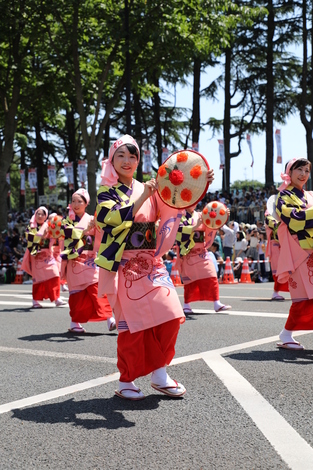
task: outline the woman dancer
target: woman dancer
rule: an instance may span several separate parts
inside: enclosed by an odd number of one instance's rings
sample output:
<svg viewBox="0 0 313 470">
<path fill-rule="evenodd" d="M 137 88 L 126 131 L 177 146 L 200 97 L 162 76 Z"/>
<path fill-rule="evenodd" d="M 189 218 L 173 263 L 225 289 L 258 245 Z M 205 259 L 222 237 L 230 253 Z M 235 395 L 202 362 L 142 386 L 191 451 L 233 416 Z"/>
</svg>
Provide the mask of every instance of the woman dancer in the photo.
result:
<svg viewBox="0 0 313 470">
<path fill-rule="evenodd" d="M 119 386 L 115 393 L 119 397 L 131 400 L 139 400 L 144 398 L 144 394 L 134 383 L 136 378 L 152 373 L 151 386 L 162 393 L 174 397 L 182 396 L 186 391 L 184 386 L 171 378 L 167 373 L 166 368 L 174 357 L 176 340 L 181 324 L 185 319 L 178 296 L 161 258 L 173 245 L 181 214 L 178 210 L 166 206 L 156 193 L 157 181 L 153 179 L 144 184 L 132 179 L 139 163 L 140 153 L 137 142 L 130 135 L 124 135 L 111 146 L 108 159 L 104 163 L 102 173 L 102 185 L 98 192 L 97 223 L 104 231 L 96 262 L 100 266 L 99 285 L 99 295 L 106 293 L 116 318 L 118 331 L 117 352 L 118 360 L 117 365 L 120 372 Z M 155 235 L 155 223 L 159 219 L 158 229 Z M 213 172 L 209 172 L 210 177 L 213 178 Z"/>
<path fill-rule="evenodd" d="M 182 279 L 184 286 L 184 314 L 192 314 L 193 312 L 190 306 L 190 302 L 205 301 L 214 301 L 214 312 L 221 312 L 231 309 L 231 306 L 222 304 L 219 299 L 219 287 L 216 269 L 208 253 L 208 249 L 214 241 L 217 230 L 213 230 L 205 226 L 202 221 L 202 216 L 200 212 L 195 211 L 196 205 L 187 209 L 185 214 L 182 218 L 179 227 L 176 239 L 179 248 L 178 267 L 181 273 Z M 227 209 L 228 215 L 231 212 Z"/>
<path fill-rule="evenodd" d="M 282 343 L 277 343 L 277 347 L 297 350 L 305 348 L 299 343 L 295 341 L 292 335 L 293 331 L 300 330 L 313 330 L 313 197 L 312 192 L 303 190 L 308 180 L 311 172 L 311 163 L 305 158 L 294 159 L 288 162 L 285 173 L 280 174 L 284 182 L 280 187 L 276 207 L 276 211 L 281 221 L 277 231 L 279 240 L 281 246 L 277 269 L 278 281 L 282 283 L 289 280 L 289 287 L 292 303 L 287 321 L 279 336 Z"/>
<path fill-rule="evenodd" d="M 96 254 L 95 238 L 96 232 L 94 218 L 86 213 L 86 208 L 90 201 L 89 193 L 83 188 L 81 188 L 72 195 L 72 202 L 69 207 L 69 214 L 67 218 L 62 220 L 62 232 L 64 236 L 64 250 L 61 254 L 62 262 L 62 278 L 66 277 L 69 289 L 69 302 L 71 319 L 69 333 L 83 334 L 87 331 L 82 327 L 81 323 L 94 322 L 107 320 L 109 332 L 115 330 L 116 326 L 109 303 L 105 294 L 100 300 L 98 297 L 98 284 L 99 270 L 94 261 Z"/>
<path fill-rule="evenodd" d="M 43 308 L 39 301 L 49 298 L 52 303 L 54 300 L 57 307 L 62 307 L 68 304 L 60 298 L 60 278 L 58 266 L 50 247 L 50 240 L 48 237 L 48 225 L 46 221 L 48 214 L 47 207 L 41 206 L 35 212 L 31 219 L 26 231 L 25 235 L 27 242 L 27 247 L 22 264 L 22 270 L 28 273 L 32 278 L 33 282 L 32 286 L 33 304 L 33 308 Z"/>
</svg>

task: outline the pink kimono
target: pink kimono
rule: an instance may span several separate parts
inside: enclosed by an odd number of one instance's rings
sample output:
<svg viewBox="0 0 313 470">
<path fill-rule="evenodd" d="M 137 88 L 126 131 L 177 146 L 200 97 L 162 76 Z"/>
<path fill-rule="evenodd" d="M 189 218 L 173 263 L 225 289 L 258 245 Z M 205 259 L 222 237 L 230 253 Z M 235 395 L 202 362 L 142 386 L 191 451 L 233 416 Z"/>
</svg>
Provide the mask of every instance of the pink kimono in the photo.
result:
<svg viewBox="0 0 313 470">
<path fill-rule="evenodd" d="M 33 299 L 37 301 L 47 299 L 54 301 L 58 299 L 60 295 L 60 279 L 58 266 L 50 247 L 50 240 L 44 237 L 44 235 L 46 224 L 43 224 L 40 229 L 28 227 L 26 234 L 28 246 L 23 258 L 21 269 L 32 276 L 33 284 Z"/>
<path fill-rule="evenodd" d="M 177 237 L 177 241 L 179 248 L 179 255 L 176 266 L 180 270 L 182 279 L 184 286 L 184 297 L 185 303 L 200 301 L 214 301 L 219 299 L 219 288 L 216 269 L 207 249 L 212 245 L 215 238 L 216 231 L 209 228 L 202 224 L 193 234 L 194 246 L 190 249 L 184 250 L 183 234 L 185 227 L 191 227 L 196 225 L 201 213 L 194 211 L 191 215 L 188 211 L 182 219 Z"/>
<path fill-rule="evenodd" d="M 288 280 L 292 304 L 285 328 L 290 331 L 299 330 L 313 330 L 313 249 L 303 249 L 300 245 L 299 238 L 299 234 L 291 234 L 283 218 L 278 230 L 278 235 L 281 247 L 278 262 L 277 271 L 278 281 L 282 283 Z M 313 197 L 312 192 L 305 192 L 307 200 L 306 210 L 313 207 Z M 295 194 L 299 197 L 298 193 Z"/>
<path fill-rule="evenodd" d="M 154 196 L 145 201 L 135 216 L 134 222 L 154 222 L 161 218 L 156 236 L 157 245 L 155 250 L 136 249 L 123 251 L 122 258 L 117 272 L 111 272 L 105 269 L 100 269 L 99 280 L 99 296 L 106 294 L 114 312 L 119 334 L 128 330 L 132 333 L 150 328 L 176 318 L 185 319 L 177 293 L 163 262 L 162 257 L 173 245 L 180 218 L 178 211 L 165 205 L 157 195 Z M 134 179 L 131 199 L 136 199 L 143 193 L 143 185 Z M 96 261 L 101 267 L 101 245 Z"/>
<path fill-rule="evenodd" d="M 69 290 L 69 297 L 70 315 L 73 322 L 84 323 L 95 321 L 103 321 L 112 317 L 112 311 L 105 295 L 102 299 L 98 299 L 98 288 L 99 268 L 95 265 L 96 249 L 95 237 L 96 229 L 92 229 L 83 237 L 82 232 L 88 227 L 89 223 L 92 218 L 89 214 L 85 213 L 81 219 L 77 221 L 72 221 L 68 218 L 62 221 L 62 229 L 65 236 L 64 245 L 65 250 L 61 252 L 62 264 L 62 277 L 67 279 Z"/>
</svg>

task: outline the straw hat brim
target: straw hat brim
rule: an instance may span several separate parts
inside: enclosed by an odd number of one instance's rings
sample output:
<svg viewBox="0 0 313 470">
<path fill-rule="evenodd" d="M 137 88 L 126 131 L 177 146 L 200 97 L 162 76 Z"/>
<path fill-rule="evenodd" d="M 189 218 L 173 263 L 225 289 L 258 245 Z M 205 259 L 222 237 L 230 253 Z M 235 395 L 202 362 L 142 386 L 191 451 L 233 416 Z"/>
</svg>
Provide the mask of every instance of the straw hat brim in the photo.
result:
<svg viewBox="0 0 313 470">
<path fill-rule="evenodd" d="M 210 168 L 207 161 L 200 153 L 193 150 L 179 150 L 170 155 L 160 167 L 157 175 L 158 189 L 158 193 L 163 202 L 169 206 L 179 209 L 184 209 L 192 206 L 196 204 L 203 198 L 207 191 L 209 184 L 207 180 L 207 172 Z"/>
<path fill-rule="evenodd" d="M 227 207 L 223 203 L 219 201 L 212 201 L 207 204 L 204 208 L 202 212 L 202 219 L 204 224 L 208 227 L 215 230 L 220 228 L 227 223 L 228 217 L 227 211 Z"/>
</svg>

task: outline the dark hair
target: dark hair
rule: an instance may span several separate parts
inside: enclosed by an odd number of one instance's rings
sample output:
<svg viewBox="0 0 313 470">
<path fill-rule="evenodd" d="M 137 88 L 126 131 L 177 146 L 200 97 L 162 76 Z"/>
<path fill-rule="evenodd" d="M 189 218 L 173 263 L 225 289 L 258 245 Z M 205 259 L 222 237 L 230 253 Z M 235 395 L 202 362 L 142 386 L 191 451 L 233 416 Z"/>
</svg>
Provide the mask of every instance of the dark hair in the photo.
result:
<svg viewBox="0 0 313 470">
<path fill-rule="evenodd" d="M 128 150 L 131 155 L 135 155 L 137 158 L 138 161 L 139 159 L 139 153 L 135 145 L 129 143 L 125 143 L 127 144 L 123 144 L 127 147 Z M 112 159 L 112 163 L 113 162 L 115 154 L 115 152 Z"/>
<path fill-rule="evenodd" d="M 213 246 L 217 248 L 219 248 L 219 243 L 215 241 L 212 243 L 212 247 Z"/>
<path fill-rule="evenodd" d="M 304 158 L 300 158 L 296 160 L 291 167 L 290 170 L 291 171 L 300 167 L 307 165 L 309 165 L 310 169 L 310 171 L 312 166 L 310 161 Z M 288 161 L 285 167 L 285 172 L 287 168 L 289 162 Z"/>
<path fill-rule="evenodd" d="M 237 233 L 239 236 L 239 241 L 242 241 L 245 237 L 243 232 L 242 231 L 238 231 Z"/>
</svg>

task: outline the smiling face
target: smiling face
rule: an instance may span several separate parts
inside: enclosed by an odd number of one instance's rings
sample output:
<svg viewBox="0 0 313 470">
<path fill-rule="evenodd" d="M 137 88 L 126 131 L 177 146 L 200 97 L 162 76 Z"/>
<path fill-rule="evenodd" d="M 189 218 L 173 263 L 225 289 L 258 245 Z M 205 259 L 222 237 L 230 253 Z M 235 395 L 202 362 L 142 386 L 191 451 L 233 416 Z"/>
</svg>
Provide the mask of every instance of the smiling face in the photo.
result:
<svg viewBox="0 0 313 470">
<path fill-rule="evenodd" d="M 309 164 L 305 164 L 303 165 L 290 171 L 291 184 L 298 189 L 302 190 L 304 185 L 306 184 L 310 176 L 310 166 Z"/>
<path fill-rule="evenodd" d="M 45 221 L 46 219 L 46 215 L 44 211 L 40 209 L 36 213 L 36 217 L 35 215 L 36 222 L 38 225 L 42 225 Z"/>
<path fill-rule="evenodd" d="M 72 202 L 71 205 L 73 210 L 77 216 L 81 218 L 84 214 L 87 206 L 87 202 L 85 201 L 83 197 L 77 194 L 73 194 L 72 198 Z"/>
<path fill-rule="evenodd" d="M 138 159 L 135 154 L 131 154 L 126 145 L 124 145 L 119 148 L 115 151 L 112 163 L 119 177 L 119 181 L 124 184 L 130 186 L 132 181 L 133 175 L 137 168 L 138 164 Z"/>
</svg>

